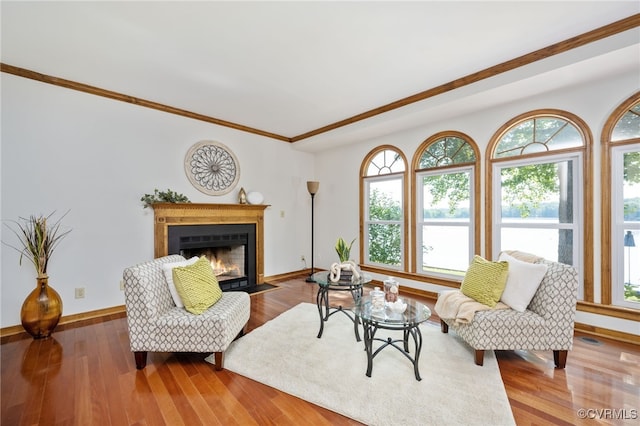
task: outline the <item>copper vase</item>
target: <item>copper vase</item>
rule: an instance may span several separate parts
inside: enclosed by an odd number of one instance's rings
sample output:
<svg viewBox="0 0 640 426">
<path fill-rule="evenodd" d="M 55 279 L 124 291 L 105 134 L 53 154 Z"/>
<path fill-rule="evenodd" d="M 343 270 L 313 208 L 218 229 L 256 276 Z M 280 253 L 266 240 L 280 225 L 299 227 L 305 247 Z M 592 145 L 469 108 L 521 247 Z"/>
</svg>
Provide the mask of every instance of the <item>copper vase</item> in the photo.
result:
<svg viewBox="0 0 640 426">
<path fill-rule="evenodd" d="M 62 300 L 58 293 L 48 285 L 48 276 L 37 277 L 37 286 L 27 297 L 22 305 L 21 314 L 21 323 L 24 328 L 33 338 L 37 339 L 49 337 L 57 325 L 62 314 Z"/>
</svg>

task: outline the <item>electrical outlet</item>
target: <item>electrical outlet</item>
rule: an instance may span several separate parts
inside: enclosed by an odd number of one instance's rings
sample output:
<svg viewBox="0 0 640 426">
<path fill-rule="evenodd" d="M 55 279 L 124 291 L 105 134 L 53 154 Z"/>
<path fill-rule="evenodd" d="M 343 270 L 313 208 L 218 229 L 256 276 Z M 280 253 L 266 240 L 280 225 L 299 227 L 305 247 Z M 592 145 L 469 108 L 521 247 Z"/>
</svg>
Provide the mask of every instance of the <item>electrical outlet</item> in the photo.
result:
<svg viewBox="0 0 640 426">
<path fill-rule="evenodd" d="M 122 280 L 120 280 L 120 290 L 123 291 L 124 291 L 124 281 Z"/>
<path fill-rule="evenodd" d="M 79 288 L 75 288 L 75 297 L 76 299 L 80 299 L 85 297 L 85 288 L 83 287 Z"/>
</svg>

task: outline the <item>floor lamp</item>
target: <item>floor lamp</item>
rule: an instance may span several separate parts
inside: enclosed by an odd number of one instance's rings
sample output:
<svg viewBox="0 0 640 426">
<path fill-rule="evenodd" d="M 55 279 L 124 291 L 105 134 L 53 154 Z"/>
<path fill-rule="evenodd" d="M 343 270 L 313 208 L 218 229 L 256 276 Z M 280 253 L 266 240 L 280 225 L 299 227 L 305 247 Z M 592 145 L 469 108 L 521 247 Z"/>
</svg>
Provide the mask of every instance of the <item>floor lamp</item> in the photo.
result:
<svg viewBox="0 0 640 426">
<path fill-rule="evenodd" d="M 314 270 L 314 198 L 319 188 L 319 181 L 307 181 L 307 189 L 311 196 L 311 273 L 305 282 L 316 282 L 313 278 Z"/>
<path fill-rule="evenodd" d="M 634 237 L 631 230 L 627 231 L 624 237 L 624 246 L 627 247 L 628 253 L 628 276 L 629 280 L 628 283 L 631 284 L 630 269 L 631 260 L 630 253 L 630 247 L 635 247 L 635 244 Z"/>
</svg>

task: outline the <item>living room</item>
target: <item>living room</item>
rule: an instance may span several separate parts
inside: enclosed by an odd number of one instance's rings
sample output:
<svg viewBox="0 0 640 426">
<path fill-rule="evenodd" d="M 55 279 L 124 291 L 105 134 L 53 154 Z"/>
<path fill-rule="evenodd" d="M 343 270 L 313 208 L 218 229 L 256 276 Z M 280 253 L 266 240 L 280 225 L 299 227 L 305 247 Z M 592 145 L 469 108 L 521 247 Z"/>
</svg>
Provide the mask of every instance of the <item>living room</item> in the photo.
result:
<svg viewBox="0 0 640 426">
<path fill-rule="evenodd" d="M 603 127 L 615 109 L 638 92 L 638 2 L 589 2 L 590 12 L 575 10 L 589 20 L 553 42 L 560 42 L 626 18 L 635 18 L 629 29 L 506 72 L 360 120 L 290 142 L 271 135 L 292 138 L 495 65 L 516 58 L 511 55 L 487 64 L 449 71 L 453 77 L 419 87 L 398 88 L 399 92 L 382 93 L 367 107 L 351 103 L 350 93 L 335 93 L 320 101 L 322 108 L 313 105 L 314 99 L 303 102 L 306 108 L 279 115 L 277 105 L 258 105 L 260 112 L 243 118 L 241 102 L 226 103 L 225 87 L 235 88 L 233 76 L 189 74 L 189 85 L 212 81 L 224 88 L 214 94 L 224 100 L 207 113 L 191 108 L 187 99 L 171 89 L 172 68 L 182 69 L 179 59 L 164 58 L 164 51 L 188 47 L 159 44 L 154 51 L 144 44 L 133 53 L 169 70 L 157 96 L 145 96 L 155 89 L 148 86 L 143 75 L 132 73 L 120 62 L 102 58 L 118 54 L 86 45 L 83 50 L 62 53 L 43 43 L 48 36 L 52 45 L 63 45 L 83 36 L 71 31 L 54 32 L 47 22 L 70 11 L 39 13 L 37 7 L 2 3 L 2 223 L 32 214 L 66 213 L 63 224 L 73 230 L 57 249 L 49 269 L 50 283 L 64 300 L 63 321 L 113 313 L 124 306 L 124 295 L 120 285 L 124 268 L 154 258 L 153 209 L 143 208 L 140 198 L 156 188 L 186 194 L 193 203 L 237 204 L 239 188 L 262 193 L 267 207 L 264 212 L 264 272 L 267 279 L 298 272 L 312 267 L 326 269 L 335 261 L 334 245 L 337 237 L 357 238 L 354 253 L 360 251 L 360 170 L 366 155 L 379 146 L 392 145 L 410 159 L 424 140 L 446 129 L 470 135 L 478 146 L 484 168 L 487 144 L 502 125 L 520 114 L 540 109 L 556 109 L 570 112 L 585 121 L 591 133 L 593 230 L 584 238 L 593 254 L 590 309 L 578 310 L 576 321 L 585 331 L 639 343 L 638 312 L 620 314 L 602 303 L 602 223 L 601 152 Z M 206 139 L 225 144 L 238 159 L 240 176 L 237 186 L 225 195 L 211 196 L 198 191 L 188 180 L 184 166 L 185 153 L 195 144 Z M 14 251 L 2 245 L 2 293 L 0 327 L 4 330 L 19 328 L 21 303 L 35 284 L 33 272 Z M 444 288 L 407 272 L 401 284 L 420 292 L 434 293 Z M 305 182 L 321 182 L 314 200 L 314 256 L 311 252 L 311 200 Z M 120 93 L 135 99 L 129 102 L 77 89 L 84 85 Z M 238 61 L 268 76 L 272 71 L 264 58 Z M 139 100 L 152 101 L 178 110 L 200 113 L 202 118 L 144 106 Z M 312 71 L 306 83 L 330 88 L 332 80 Z M 287 63 L 305 71 L 305 55 Z M 125 48 L 127 38 L 114 38 L 113 51 Z M 192 95 L 201 106 L 213 102 L 214 96 L 203 95 L 204 100 Z M 239 89 L 228 97 L 253 100 Z M 302 116 L 319 108 L 324 115 L 310 119 Z M 526 54 L 553 44 L 549 41 L 527 49 Z M 4 64 L 20 68 L 24 75 L 8 72 Z M 120 85 L 112 87 L 110 76 L 123 76 Z M 99 72 L 94 79 L 90 74 L 95 62 Z M 3 226 L 2 241 L 12 237 Z M 84 298 L 75 298 L 78 288 L 83 289 Z M 480 197 L 483 201 L 487 190 L 483 183 Z M 381 281 L 388 274 L 376 273 L 375 278 Z M 87 9 L 85 19 L 90 24 L 91 9 Z M 27 71 L 41 75 L 24 78 Z M 212 69 L 216 60 L 205 61 Z M 482 225 L 481 240 L 487 239 Z M 486 254 L 484 243 L 478 253 Z"/>
</svg>

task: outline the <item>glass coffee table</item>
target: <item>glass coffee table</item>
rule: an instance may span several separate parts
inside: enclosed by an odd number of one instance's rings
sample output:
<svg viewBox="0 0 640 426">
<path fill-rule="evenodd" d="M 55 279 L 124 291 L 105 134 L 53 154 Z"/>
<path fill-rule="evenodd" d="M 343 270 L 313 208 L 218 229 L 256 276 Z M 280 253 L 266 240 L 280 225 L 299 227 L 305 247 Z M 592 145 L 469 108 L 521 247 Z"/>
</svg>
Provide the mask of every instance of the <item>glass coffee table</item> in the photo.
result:
<svg viewBox="0 0 640 426">
<path fill-rule="evenodd" d="M 357 342 L 361 340 L 358 327 L 359 323 L 358 317 L 353 314 L 350 309 L 346 309 L 341 305 L 335 307 L 331 306 L 329 300 L 329 292 L 350 292 L 355 304 L 362 298 L 363 290 L 363 285 L 371 281 L 372 277 L 368 274 L 362 273 L 358 280 L 340 280 L 337 282 L 330 281 L 328 271 L 322 272 L 318 272 L 312 275 L 312 279 L 318 284 L 318 290 L 316 300 L 320 321 L 320 328 L 317 337 L 321 339 L 323 332 L 324 324 L 334 313 L 341 312 L 350 318 L 354 324 L 354 331 Z"/>
<path fill-rule="evenodd" d="M 387 303 L 380 309 L 373 309 L 371 296 L 359 298 L 354 309 L 354 313 L 362 322 L 364 330 L 364 342 L 367 355 L 367 367 L 366 376 L 371 377 L 373 365 L 373 359 L 385 348 L 392 345 L 413 363 L 416 380 L 420 381 L 419 366 L 419 359 L 422 346 L 422 337 L 419 325 L 428 320 L 431 315 L 430 309 L 425 305 L 408 297 L 401 297 L 402 301 L 408 305 L 403 313 L 396 313 L 392 311 Z M 379 329 L 403 331 L 403 339 L 382 338 L 375 337 Z M 409 349 L 409 335 L 415 344 L 415 353 L 412 358 Z M 383 342 L 374 352 L 373 341 Z"/>
</svg>

